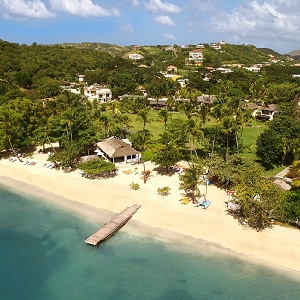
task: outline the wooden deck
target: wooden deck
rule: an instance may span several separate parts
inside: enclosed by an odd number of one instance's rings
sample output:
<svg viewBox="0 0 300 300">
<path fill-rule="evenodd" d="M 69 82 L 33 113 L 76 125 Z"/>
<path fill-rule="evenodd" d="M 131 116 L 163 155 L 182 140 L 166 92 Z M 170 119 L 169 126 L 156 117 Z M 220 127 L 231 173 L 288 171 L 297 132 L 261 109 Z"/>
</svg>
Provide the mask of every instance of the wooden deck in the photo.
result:
<svg viewBox="0 0 300 300">
<path fill-rule="evenodd" d="M 101 228 L 96 232 L 85 240 L 85 244 L 86 243 L 90 245 L 96 246 L 101 242 L 111 236 L 129 221 L 129 220 L 133 215 L 141 206 L 136 204 L 133 205 L 129 207 L 128 207 L 120 213 L 115 216 L 112 220 L 107 223 L 106 222 L 102 228 Z"/>
</svg>

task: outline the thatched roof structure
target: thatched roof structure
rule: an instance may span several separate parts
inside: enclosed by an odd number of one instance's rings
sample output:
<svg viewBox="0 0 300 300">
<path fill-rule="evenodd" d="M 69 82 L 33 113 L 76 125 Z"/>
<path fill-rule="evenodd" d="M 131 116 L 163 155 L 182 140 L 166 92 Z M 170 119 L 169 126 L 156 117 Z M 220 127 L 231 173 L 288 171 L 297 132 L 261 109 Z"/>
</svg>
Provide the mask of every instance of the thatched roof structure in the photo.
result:
<svg viewBox="0 0 300 300">
<path fill-rule="evenodd" d="M 115 137 L 111 137 L 97 143 L 98 147 L 110 158 L 115 158 L 127 156 L 132 155 L 137 155 L 138 151 L 134 149 L 131 145 L 121 139 L 119 139 Z"/>
</svg>

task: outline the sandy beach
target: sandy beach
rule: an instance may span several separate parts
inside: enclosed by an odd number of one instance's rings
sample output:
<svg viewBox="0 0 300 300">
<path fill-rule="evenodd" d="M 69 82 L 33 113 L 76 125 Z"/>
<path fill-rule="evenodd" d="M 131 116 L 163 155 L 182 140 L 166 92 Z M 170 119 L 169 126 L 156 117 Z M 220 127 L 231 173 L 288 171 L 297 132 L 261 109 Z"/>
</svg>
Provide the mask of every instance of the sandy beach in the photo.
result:
<svg viewBox="0 0 300 300">
<path fill-rule="evenodd" d="M 183 191 L 179 190 L 179 176 L 176 172 L 173 176 L 161 176 L 152 171 L 150 178 L 145 185 L 141 175 L 142 165 L 120 165 L 117 177 L 103 180 L 89 180 L 82 177 L 77 171 L 68 173 L 47 168 L 43 166 L 47 158 L 47 154 L 35 153 L 34 158 L 36 165 L 25 165 L 25 160 L 12 162 L 7 159 L 0 159 L 0 182 L 18 189 L 18 185 L 12 182 L 11 179 L 37 187 L 48 193 L 53 193 L 77 203 L 101 209 L 105 209 L 116 213 L 133 204 L 138 204 L 142 206 L 132 218 L 159 231 L 164 230 L 186 236 L 204 240 L 243 256 L 244 258 L 284 270 L 295 270 L 296 275 L 300 275 L 300 230 L 282 227 L 276 225 L 272 228 L 259 233 L 252 229 L 240 225 L 237 220 L 226 213 L 226 202 L 228 198 L 225 191 L 220 189 L 213 185 L 209 185 L 207 191 L 207 199 L 212 201 L 211 205 L 206 209 L 195 207 L 190 203 L 184 206 L 179 200 L 184 196 Z M 158 196 L 157 189 L 165 186 L 171 187 L 170 196 Z M 133 182 L 140 184 L 140 189 L 135 191 L 128 186 Z M 154 165 L 147 162 L 146 169 L 152 170 Z M 201 193 L 205 193 L 205 186 L 200 186 Z M 92 214 L 86 214 L 86 218 L 93 218 Z"/>
</svg>

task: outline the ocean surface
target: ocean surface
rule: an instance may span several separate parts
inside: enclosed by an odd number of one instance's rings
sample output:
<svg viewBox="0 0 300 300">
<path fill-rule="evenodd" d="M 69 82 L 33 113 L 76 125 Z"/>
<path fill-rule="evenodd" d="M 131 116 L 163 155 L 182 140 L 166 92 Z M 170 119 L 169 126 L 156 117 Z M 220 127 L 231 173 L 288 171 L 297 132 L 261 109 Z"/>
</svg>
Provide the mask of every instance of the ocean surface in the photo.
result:
<svg viewBox="0 0 300 300">
<path fill-rule="evenodd" d="M 206 244 L 201 252 L 201 239 L 197 243 L 197 251 L 194 250 L 195 242 L 185 245 L 175 242 L 164 242 L 155 238 L 155 234 L 143 235 L 131 221 L 114 236 L 96 248 L 85 244 L 84 239 L 98 229 L 107 219 L 102 223 L 91 221 L 87 218 L 30 195 L 30 190 L 25 194 L 13 192 L 7 187 L 0 184 L 0 299 L 44 300 L 53 299 L 125 299 L 159 299 L 164 300 L 189 299 L 282 299 L 300 299 L 300 282 L 273 270 L 216 252 L 210 254 Z M 129 232 L 134 226 L 135 234 Z"/>
</svg>

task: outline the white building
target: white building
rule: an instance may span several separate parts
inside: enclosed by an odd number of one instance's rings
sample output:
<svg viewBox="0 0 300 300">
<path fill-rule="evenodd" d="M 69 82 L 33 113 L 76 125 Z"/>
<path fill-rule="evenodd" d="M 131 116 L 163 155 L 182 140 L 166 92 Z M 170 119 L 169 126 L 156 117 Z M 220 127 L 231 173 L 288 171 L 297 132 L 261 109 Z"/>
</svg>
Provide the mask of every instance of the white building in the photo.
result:
<svg viewBox="0 0 300 300">
<path fill-rule="evenodd" d="M 214 70 L 221 72 L 222 73 L 231 73 L 232 71 L 232 70 L 228 68 L 223 68 L 221 67 Z"/>
<path fill-rule="evenodd" d="M 194 50 L 193 50 L 189 52 L 189 60 L 190 62 L 194 62 L 195 64 L 200 63 L 204 62 L 203 61 L 203 54 L 201 50 L 196 50 L 198 49 Z"/>
<path fill-rule="evenodd" d="M 260 68 L 258 67 L 244 67 L 245 69 L 250 71 L 253 72 L 260 72 Z"/>
<path fill-rule="evenodd" d="M 141 54 L 133 53 L 131 54 L 129 54 L 129 59 L 135 60 L 139 60 L 144 58 Z"/>
<path fill-rule="evenodd" d="M 78 78 L 79 82 L 84 82 L 85 76 L 86 75 L 79 75 Z"/>
<path fill-rule="evenodd" d="M 211 42 L 210 47 L 216 50 L 220 50 L 221 49 L 221 45 L 217 43 L 212 43 Z"/>
<path fill-rule="evenodd" d="M 92 85 L 84 88 L 84 95 L 88 97 L 89 101 L 90 99 L 91 101 L 95 99 L 100 101 L 101 103 L 105 103 L 111 101 L 112 99 L 112 94 L 111 90 L 106 87 L 107 86 L 102 86 L 98 84 L 94 84 Z"/>
</svg>

